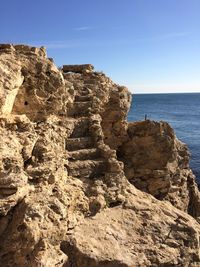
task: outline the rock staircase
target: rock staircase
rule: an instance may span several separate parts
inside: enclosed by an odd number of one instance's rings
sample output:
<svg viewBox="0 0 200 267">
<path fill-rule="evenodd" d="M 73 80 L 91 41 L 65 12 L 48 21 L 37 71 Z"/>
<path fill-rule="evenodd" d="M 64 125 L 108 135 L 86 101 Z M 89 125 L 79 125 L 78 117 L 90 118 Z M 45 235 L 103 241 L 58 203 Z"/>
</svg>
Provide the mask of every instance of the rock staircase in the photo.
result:
<svg viewBox="0 0 200 267">
<path fill-rule="evenodd" d="M 66 149 L 68 152 L 68 165 L 67 169 L 69 175 L 78 178 L 92 178 L 102 176 L 106 170 L 106 165 L 104 160 L 101 155 L 100 150 L 98 149 L 93 136 L 90 129 L 91 123 L 90 115 L 91 116 L 92 97 L 89 93 L 89 89 L 85 88 L 84 89 L 77 91 L 75 96 L 74 101 L 69 108 L 68 115 L 74 119 L 74 125 L 73 130 L 70 136 L 66 142 Z"/>
<path fill-rule="evenodd" d="M 85 179 L 104 179 L 110 188 L 120 188 L 116 186 L 117 180 L 119 181 L 124 174 L 123 169 L 123 163 L 117 160 L 116 151 L 109 148 L 109 146 L 104 143 L 104 137 L 101 125 L 101 117 L 98 113 L 100 109 L 101 102 L 95 94 L 95 90 L 92 90 L 91 86 L 97 86 L 94 84 L 88 84 L 88 79 L 86 82 L 83 80 L 78 80 L 80 76 L 77 76 L 77 82 L 73 84 L 75 89 L 74 94 L 74 100 L 68 108 L 68 115 L 73 121 L 73 129 L 70 136 L 66 139 L 66 149 L 68 157 L 68 162 L 67 167 L 68 175 L 84 180 Z M 69 75 L 64 75 L 65 79 L 70 79 Z"/>
</svg>

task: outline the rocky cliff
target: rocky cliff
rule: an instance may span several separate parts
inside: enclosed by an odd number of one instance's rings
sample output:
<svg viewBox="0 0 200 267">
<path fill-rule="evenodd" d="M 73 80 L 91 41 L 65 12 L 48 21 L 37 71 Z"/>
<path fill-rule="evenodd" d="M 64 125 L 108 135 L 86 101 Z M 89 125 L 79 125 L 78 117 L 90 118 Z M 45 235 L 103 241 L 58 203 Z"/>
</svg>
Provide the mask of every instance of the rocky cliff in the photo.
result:
<svg viewBox="0 0 200 267">
<path fill-rule="evenodd" d="M 126 118 L 131 102 L 131 96 L 127 89 L 114 83 L 102 73 L 94 71 L 93 65 L 66 65 L 59 69 L 55 66 L 52 59 L 48 59 L 44 48 L 37 48 L 21 45 L 0 45 L 0 199 L 0 266 L 5 267 L 13 266 L 50 267 L 54 266 L 93 267 L 178 266 L 200 266 L 199 236 L 200 232 L 200 195 L 193 174 L 189 167 L 189 154 L 186 146 L 177 139 L 172 129 L 167 123 L 148 121 L 128 123 Z"/>
</svg>

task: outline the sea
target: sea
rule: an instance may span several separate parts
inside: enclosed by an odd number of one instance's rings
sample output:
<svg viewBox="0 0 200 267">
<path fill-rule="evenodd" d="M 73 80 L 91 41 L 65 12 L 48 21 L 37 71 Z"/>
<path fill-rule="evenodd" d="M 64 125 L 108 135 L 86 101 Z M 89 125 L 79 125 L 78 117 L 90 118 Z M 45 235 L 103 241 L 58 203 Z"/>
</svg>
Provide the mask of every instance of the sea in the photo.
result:
<svg viewBox="0 0 200 267">
<path fill-rule="evenodd" d="M 128 116 L 128 121 L 140 121 L 145 119 L 145 113 L 148 119 L 156 121 L 165 121 L 169 123 L 173 128 L 177 136 L 182 142 L 186 143 L 191 153 L 190 166 L 196 176 L 197 182 L 200 185 L 200 93 L 173 93 L 169 94 L 134 94 L 130 110 Z"/>
</svg>

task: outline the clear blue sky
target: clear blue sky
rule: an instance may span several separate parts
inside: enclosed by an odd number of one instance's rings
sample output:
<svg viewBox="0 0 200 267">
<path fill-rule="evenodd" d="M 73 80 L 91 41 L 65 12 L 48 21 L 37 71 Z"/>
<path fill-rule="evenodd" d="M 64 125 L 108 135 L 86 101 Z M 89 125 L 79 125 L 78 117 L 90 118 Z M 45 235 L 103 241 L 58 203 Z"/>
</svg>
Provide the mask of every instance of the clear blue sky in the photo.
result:
<svg viewBox="0 0 200 267">
<path fill-rule="evenodd" d="M 126 85 L 135 93 L 154 92 L 189 92 L 200 91 L 200 0 L 84 0 L 33 0 L 8 0 L 1 1 L 0 14 L 0 43 L 25 43 L 38 46 L 43 45 L 47 47 L 49 56 L 54 58 L 57 65 L 83 63 L 92 63 L 98 71 L 103 71 L 116 82 Z"/>
</svg>

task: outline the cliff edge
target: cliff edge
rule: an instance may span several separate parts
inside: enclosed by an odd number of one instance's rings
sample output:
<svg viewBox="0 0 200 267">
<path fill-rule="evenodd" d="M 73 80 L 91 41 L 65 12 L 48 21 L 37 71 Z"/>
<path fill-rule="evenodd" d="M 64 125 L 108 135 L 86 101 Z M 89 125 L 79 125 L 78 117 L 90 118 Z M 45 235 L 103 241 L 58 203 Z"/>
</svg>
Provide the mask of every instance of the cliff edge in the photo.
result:
<svg viewBox="0 0 200 267">
<path fill-rule="evenodd" d="M 192 171 L 189 167 L 189 153 L 187 147 L 177 139 L 172 128 L 165 122 L 144 121 L 128 123 L 126 119 L 131 101 L 131 95 L 126 87 L 115 84 L 104 73 L 96 72 L 91 64 L 79 65 L 65 65 L 59 70 L 51 59 L 47 58 L 45 49 L 21 45 L 0 44 L 0 184 L 0 266 L 5 267 L 36 267 L 40 266 L 49 267 L 87 267 L 200 266 L 200 247 L 199 243 L 200 225 L 200 194 Z"/>
</svg>

